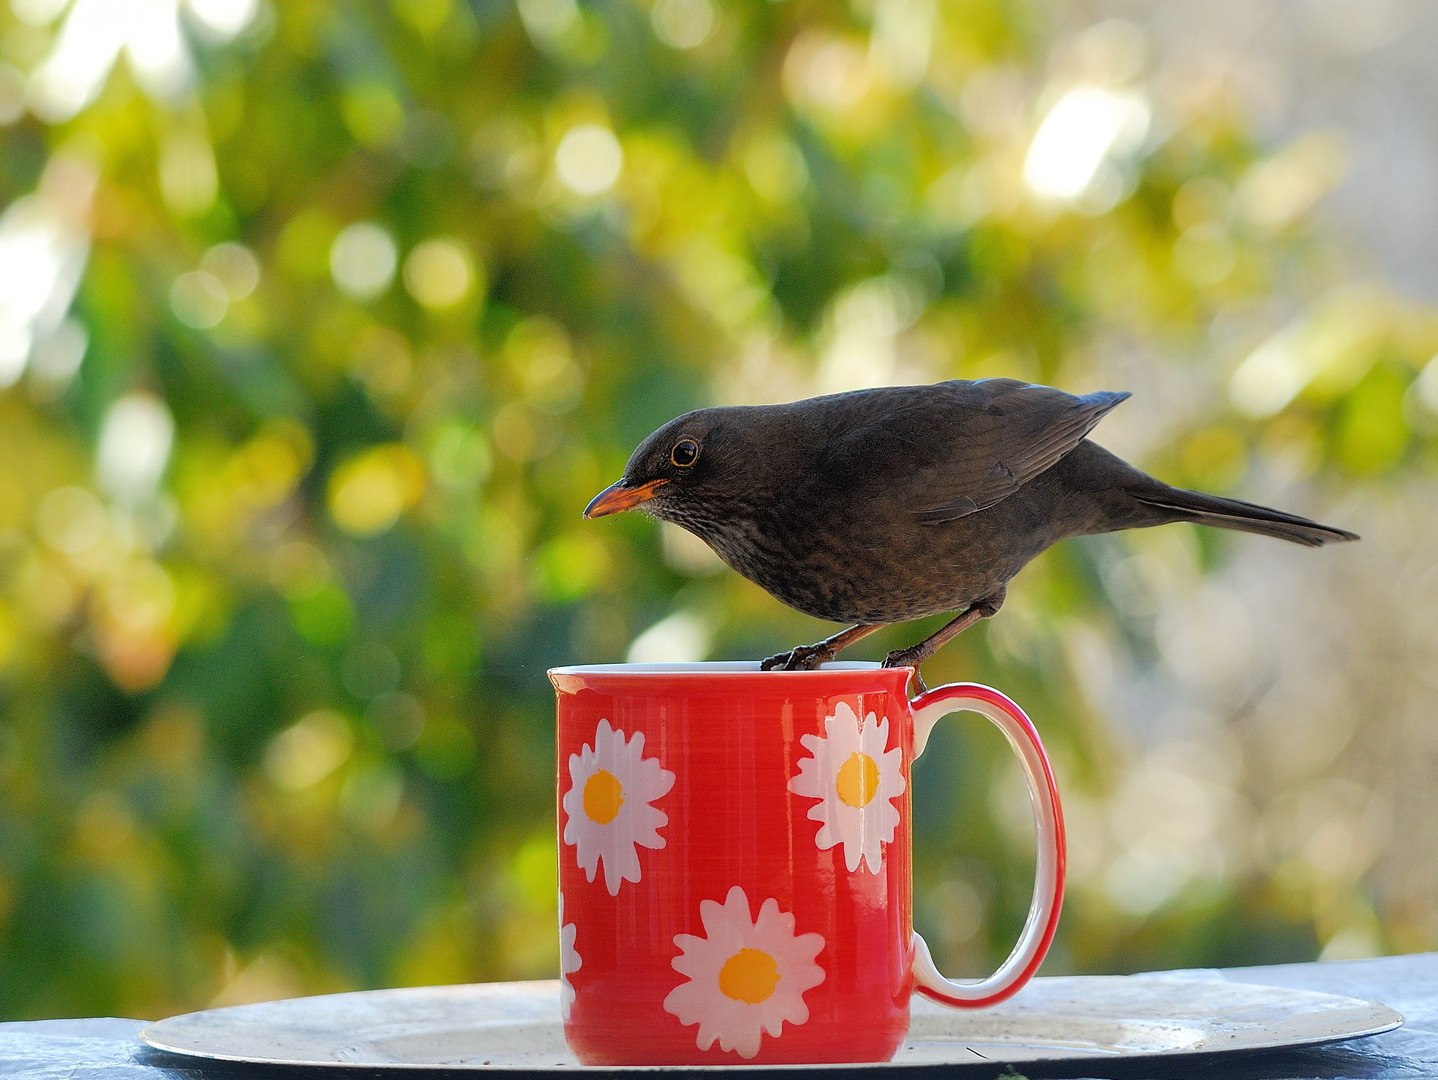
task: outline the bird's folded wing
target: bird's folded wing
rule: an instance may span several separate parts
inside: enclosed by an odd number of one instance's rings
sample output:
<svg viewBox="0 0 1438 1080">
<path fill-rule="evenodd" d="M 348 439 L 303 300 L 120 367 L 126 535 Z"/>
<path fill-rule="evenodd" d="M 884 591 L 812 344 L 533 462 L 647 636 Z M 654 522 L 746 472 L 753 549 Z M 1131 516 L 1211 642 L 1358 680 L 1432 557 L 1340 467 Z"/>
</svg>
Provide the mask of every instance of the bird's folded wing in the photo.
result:
<svg viewBox="0 0 1438 1080">
<path fill-rule="evenodd" d="M 972 383 L 944 384 L 944 390 L 911 408 L 901 409 L 879 421 L 883 442 L 896 438 L 914 449 L 910 461 L 917 466 L 896 479 L 904 492 L 902 501 L 923 524 L 954 520 L 996 504 L 1047 469 L 1075 447 L 1107 412 L 1130 395 L 1105 391 L 1078 397 L 1050 387 L 996 379 Z"/>
</svg>

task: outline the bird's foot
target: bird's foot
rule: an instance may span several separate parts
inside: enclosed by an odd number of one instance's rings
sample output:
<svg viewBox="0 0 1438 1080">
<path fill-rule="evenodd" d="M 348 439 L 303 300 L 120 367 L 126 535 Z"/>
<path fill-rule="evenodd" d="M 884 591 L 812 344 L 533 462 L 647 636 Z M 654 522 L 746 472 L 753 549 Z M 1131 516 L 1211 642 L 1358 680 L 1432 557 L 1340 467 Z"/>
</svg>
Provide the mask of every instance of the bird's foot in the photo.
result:
<svg viewBox="0 0 1438 1080">
<path fill-rule="evenodd" d="M 787 651 L 770 656 L 762 661 L 760 666 L 763 671 L 776 670 L 793 671 L 817 669 L 821 664 L 833 660 L 838 651 L 830 642 L 826 641 L 810 645 L 801 645 Z"/>
<path fill-rule="evenodd" d="M 929 655 L 920 651 L 920 646 L 913 646 L 907 649 L 896 650 L 888 654 L 881 666 L 885 668 L 907 667 L 911 669 L 911 696 L 917 696 L 928 692 L 928 688 L 920 673 L 919 664 Z"/>
<path fill-rule="evenodd" d="M 901 650 L 895 650 L 889 653 L 881 665 L 885 668 L 910 667 L 917 669 L 918 665 L 928 658 L 934 650 L 925 641 Z"/>
<path fill-rule="evenodd" d="M 921 693 L 927 689 L 919 673 L 919 665 L 930 657 L 940 647 L 969 626 L 983 618 L 988 618 L 997 613 L 1004 600 L 1004 592 L 1002 588 L 997 594 L 969 605 L 968 609 L 929 637 L 905 649 L 890 652 L 881 666 L 887 668 L 910 667 Z"/>
<path fill-rule="evenodd" d="M 838 653 L 854 642 L 880 629 L 881 624 L 859 623 L 816 643 L 798 646 L 786 652 L 771 656 L 761 662 L 761 670 L 815 670 L 823 663 L 834 660 Z"/>
</svg>

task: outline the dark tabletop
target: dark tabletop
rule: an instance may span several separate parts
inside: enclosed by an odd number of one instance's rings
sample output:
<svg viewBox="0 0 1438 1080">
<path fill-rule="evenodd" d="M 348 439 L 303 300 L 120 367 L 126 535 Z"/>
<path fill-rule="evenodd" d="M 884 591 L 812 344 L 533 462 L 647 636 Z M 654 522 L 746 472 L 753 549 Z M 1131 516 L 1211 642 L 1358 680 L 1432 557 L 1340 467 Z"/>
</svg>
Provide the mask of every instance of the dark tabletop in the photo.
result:
<svg viewBox="0 0 1438 1080">
<path fill-rule="evenodd" d="M 1091 1059 L 1071 1066 L 1025 1066 L 1021 1074 L 1031 1077 L 1104 1077 L 1140 1080 L 1199 1078 L 1219 1080 L 1253 1080 L 1438 1078 L 1438 952 L 1353 962 L 1225 969 L 1221 974 L 1229 980 L 1314 990 L 1381 1002 L 1400 1011 L 1407 1021 L 1402 1028 L 1381 1035 L 1305 1049 L 1095 1062 Z M 277 1080 L 359 1080 L 380 1075 L 378 1070 L 359 1068 L 264 1068 L 222 1063 L 204 1063 L 151 1050 L 136 1040 L 144 1021 L 106 1018 L 0 1023 L 0 1076 L 62 1080 L 237 1080 L 240 1076 Z M 883 1070 L 885 1080 L 921 1073 L 929 1080 L 938 1075 L 971 1077 L 1014 1076 L 1013 1070 L 978 1065 Z M 407 1070 L 404 1076 L 416 1079 L 445 1073 Z M 744 1078 L 763 1078 L 769 1069 L 744 1070 Z M 836 1069 L 824 1073 L 859 1075 L 858 1070 Z"/>
</svg>

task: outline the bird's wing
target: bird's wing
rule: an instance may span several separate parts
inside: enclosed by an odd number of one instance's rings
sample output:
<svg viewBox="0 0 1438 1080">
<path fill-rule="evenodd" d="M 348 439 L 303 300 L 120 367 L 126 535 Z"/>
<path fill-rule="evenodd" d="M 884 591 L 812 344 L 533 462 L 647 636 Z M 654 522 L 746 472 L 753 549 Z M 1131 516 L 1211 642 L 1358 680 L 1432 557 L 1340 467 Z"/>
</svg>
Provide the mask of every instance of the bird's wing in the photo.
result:
<svg viewBox="0 0 1438 1080">
<path fill-rule="evenodd" d="M 1077 396 L 1056 389 L 1003 378 L 969 383 L 959 381 L 933 386 L 875 417 L 865 440 L 874 449 L 883 448 L 882 458 L 903 463 L 885 480 L 899 489 L 902 501 L 922 524 L 956 519 L 992 506 L 1047 469 L 1075 447 L 1107 412 L 1130 395 L 1125 392 L 1103 392 Z"/>
</svg>

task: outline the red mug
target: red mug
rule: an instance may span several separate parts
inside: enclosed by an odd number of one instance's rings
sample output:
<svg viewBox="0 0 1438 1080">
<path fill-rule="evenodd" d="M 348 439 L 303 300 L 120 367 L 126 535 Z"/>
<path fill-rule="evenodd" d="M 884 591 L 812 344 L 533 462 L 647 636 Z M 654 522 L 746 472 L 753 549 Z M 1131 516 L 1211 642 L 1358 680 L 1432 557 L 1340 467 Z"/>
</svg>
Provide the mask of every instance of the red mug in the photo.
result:
<svg viewBox="0 0 1438 1080">
<path fill-rule="evenodd" d="M 1062 899 L 1065 858 L 1063 819 L 1054 777 L 1038 734 L 1020 708 L 996 690 L 974 684 L 947 685 L 908 699 L 909 670 L 840 662 L 807 672 L 762 672 L 752 663 L 565 666 L 549 672 L 556 694 L 562 1012 L 569 1048 L 586 1065 L 759 1064 L 888 1061 L 906 1039 L 912 991 L 960 1008 L 993 1005 L 1018 991 L 1037 969 L 1053 939 Z M 1034 896 L 1021 938 L 1003 965 L 987 979 L 960 983 L 941 976 L 912 924 L 910 768 L 940 716 L 960 710 L 978 712 L 1000 727 L 1020 759 L 1034 808 L 1038 848 Z"/>
</svg>

